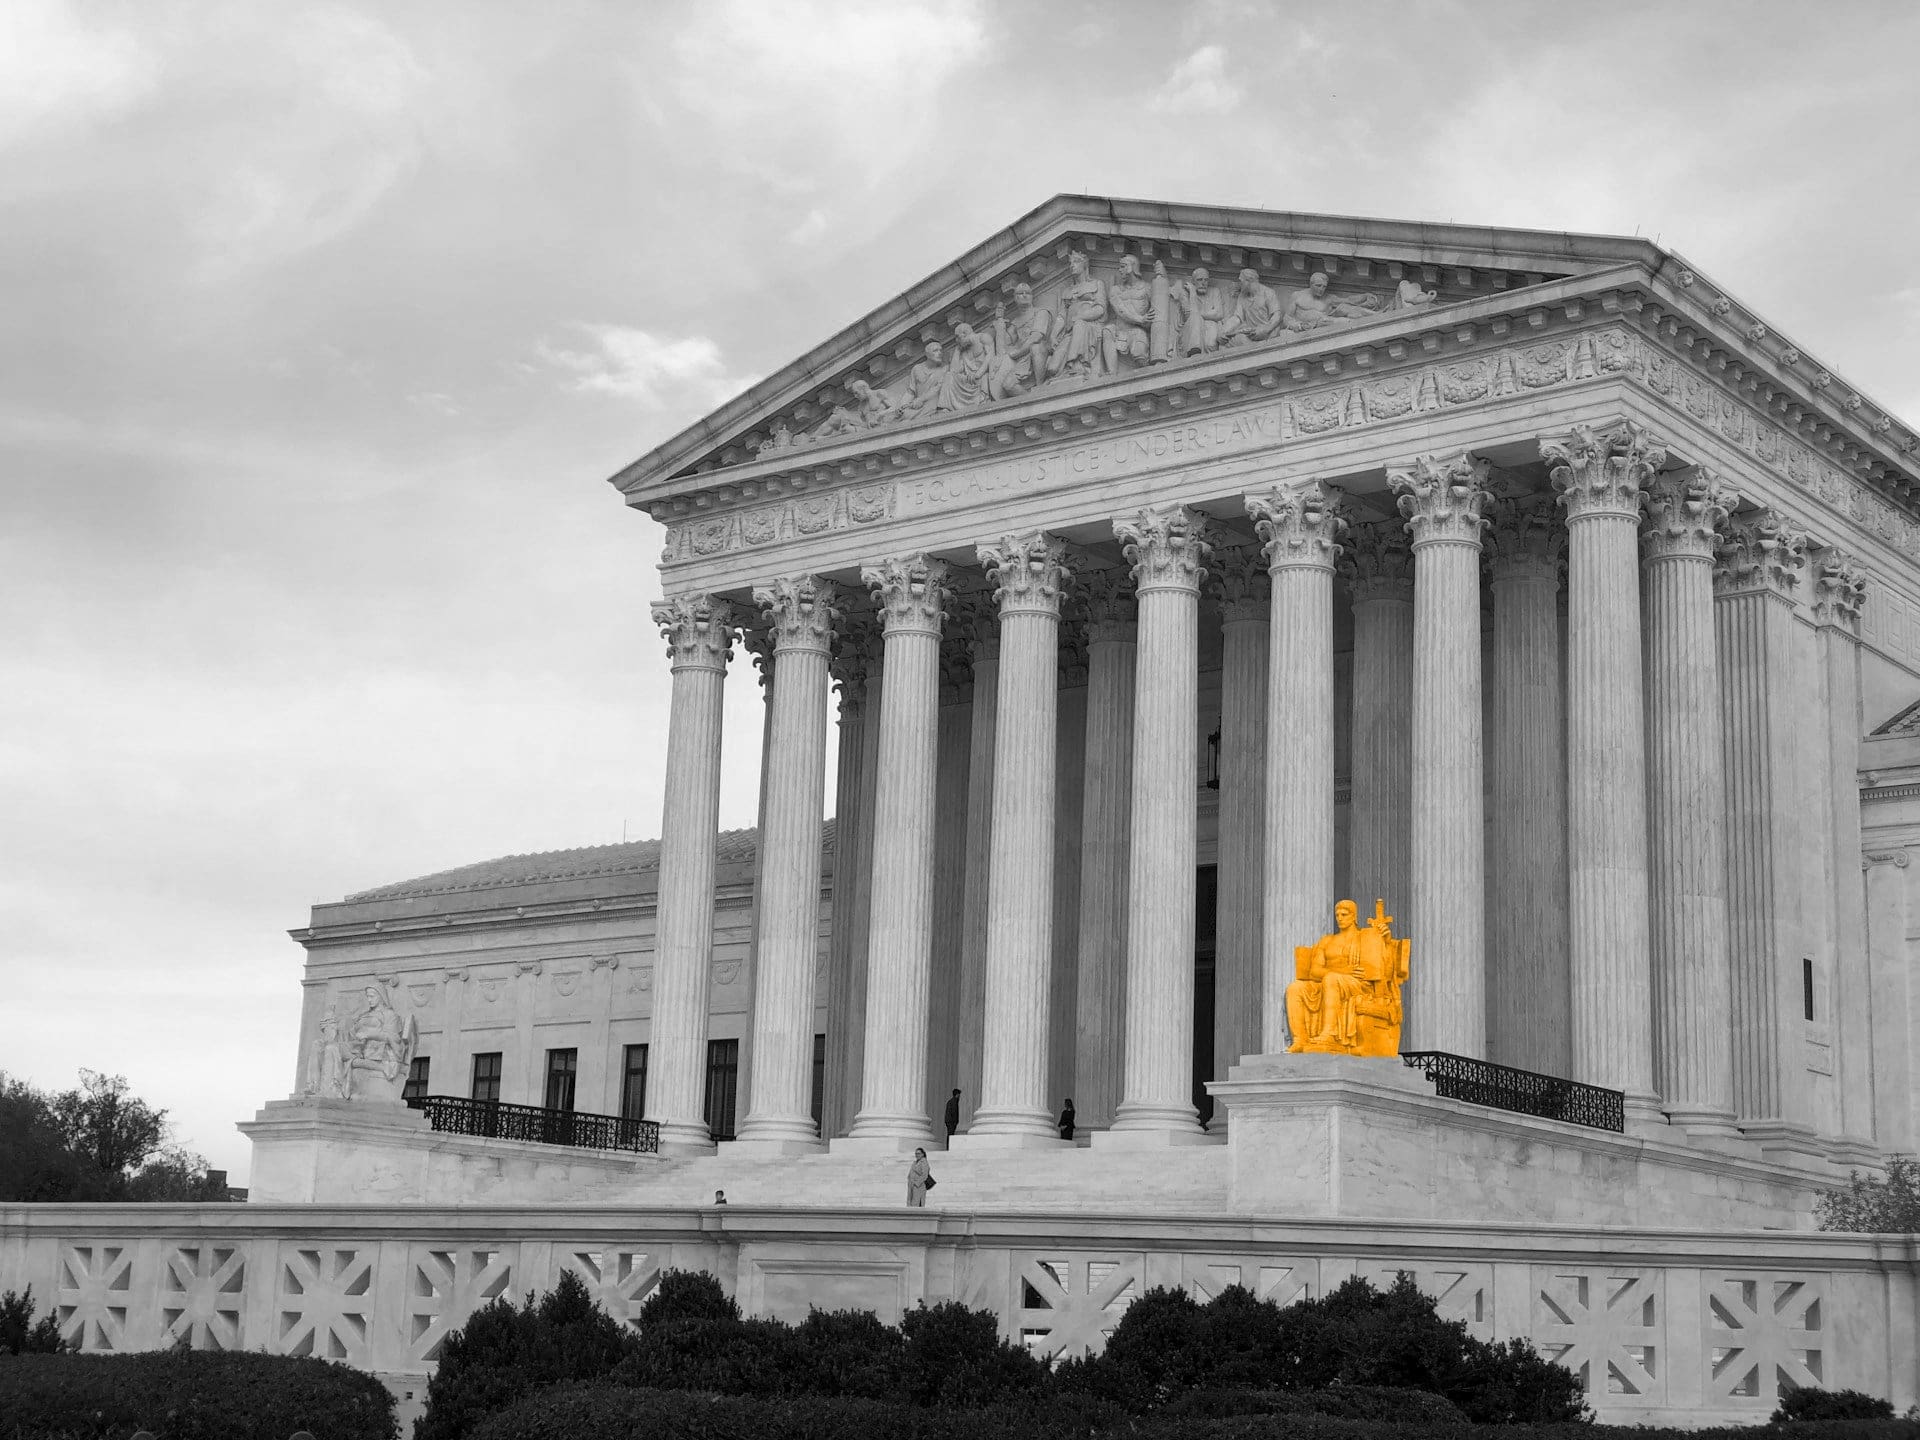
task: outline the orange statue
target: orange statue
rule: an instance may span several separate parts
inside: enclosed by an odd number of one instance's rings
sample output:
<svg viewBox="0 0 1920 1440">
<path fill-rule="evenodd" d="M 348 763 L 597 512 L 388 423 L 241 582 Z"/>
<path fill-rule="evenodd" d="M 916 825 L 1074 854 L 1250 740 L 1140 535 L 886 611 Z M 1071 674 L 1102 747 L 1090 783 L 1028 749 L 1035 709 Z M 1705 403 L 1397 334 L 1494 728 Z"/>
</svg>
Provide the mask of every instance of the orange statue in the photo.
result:
<svg viewBox="0 0 1920 1440">
<path fill-rule="evenodd" d="M 1357 927 L 1357 906 L 1349 899 L 1335 905 L 1336 930 L 1308 946 L 1296 947 L 1296 977 L 1286 990 L 1286 1009 L 1292 1037 L 1290 1052 L 1341 1053 L 1368 1056 L 1398 1055 L 1402 1015 L 1400 991 L 1408 976 L 1410 941 L 1393 937 L 1383 900 L 1378 900 L 1366 928 Z"/>
</svg>

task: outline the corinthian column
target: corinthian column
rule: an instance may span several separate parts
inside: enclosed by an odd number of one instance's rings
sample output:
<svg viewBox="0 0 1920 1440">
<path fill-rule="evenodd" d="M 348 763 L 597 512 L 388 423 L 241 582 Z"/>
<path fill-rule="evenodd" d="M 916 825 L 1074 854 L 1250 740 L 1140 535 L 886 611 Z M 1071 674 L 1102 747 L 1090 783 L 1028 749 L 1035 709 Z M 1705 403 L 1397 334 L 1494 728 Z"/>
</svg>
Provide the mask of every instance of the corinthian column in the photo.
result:
<svg viewBox="0 0 1920 1440">
<path fill-rule="evenodd" d="M 1392 911 L 1410 904 L 1412 717 L 1414 634 L 1413 562 L 1404 521 L 1398 519 L 1354 525 L 1346 543 L 1343 570 L 1349 584 L 1354 647 L 1351 693 L 1350 892 L 1364 910 L 1369 899 L 1384 899 Z"/>
<path fill-rule="evenodd" d="M 1131 568 L 1138 608 L 1139 653 L 1134 716 L 1131 834 L 1128 880 L 1127 1005 L 1124 1096 L 1111 1130 L 1095 1139 L 1126 1145 L 1201 1139 L 1193 1098 L 1193 952 L 1196 904 L 1195 720 L 1198 698 L 1198 594 L 1210 545 L 1205 518 L 1176 505 L 1138 511 L 1113 522 Z"/>
<path fill-rule="evenodd" d="M 1810 1138 L 1813 1109 L 1800 1054 L 1804 887 L 1804 826 L 1797 771 L 1807 758 L 1800 711 L 1799 640 L 1794 598 L 1806 568 L 1807 539 L 1773 512 L 1761 509 L 1730 520 L 1718 544 L 1714 577 L 1727 817 L 1727 909 L 1731 956 L 1734 1103 L 1738 1124 L 1751 1138 L 1789 1148 Z"/>
<path fill-rule="evenodd" d="M 750 1108 L 736 1143 L 795 1153 L 820 1149 L 810 1103 L 825 755 L 828 661 L 837 616 L 835 587 L 815 576 L 784 578 L 754 592 L 775 640 L 775 664 L 767 764 L 763 856 L 757 917 L 758 961 L 752 1023 L 754 1060 Z"/>
<path fill-rule="evenodd" d="M 1346 524 L 1339 494 L 1312 477 L 1245 498 L 1246 511 L 1255 521 L 1269 571 L 1271 594 L 1264 862 L 1266 902 L 1262 951 L 1262 1051 L 1269 1054 L 1287 1049 L 1285 991 L 1293 976 L 1294 949 L 1324 933 L 1333 901 L 1334 793 L 1334 723 L 1332 629 L 1332 578 Z"/>
<path fill-rule="evenodd" d="M 1387 473 L 1411 537 L 1415 571 L 1410 918 L 1403 927 L 1419 957 L 1412 965 L 1407 1047 L 1479 1057 L 1485 1056 L 1485 969 L 1484 814 L 1479 573 L 1487 465 L 1464 454 L 1450 460 L 1425 455 Z"/>
<path fill-rule="evenodd" d="M 1707 470 L 1695 468 L 1653 477 L 1647 495 L 1647 522 L 1641 538 L 1645 578 L 1650 891 L 1650 951 L 1654 1080 L 1672 1124 L 1732 1134 L 1732 1078 L 1725 821 L 1726 797 L 1720 738 L 1720 697 L 1715 655 L 1712 571 L 1717 534 L 1737 497 Z"/>
<path fill-rule="evenodd" d="M 1215 553 L 1210 581 L 1222 616 L 1222 653 L 1213 1079 L 1226 1079 L 1229 1068 L 1263 1049 L 1263 958 L 1265 907 L 1265 808 L 1272 599 L 1272 586 L 1264 555 L 1252 547 Z M 1224 1125 L 1227 1113 L 1224 1106 L 1215 1113 L 1215 1125 Z"/>
<path fill-rule="evenodd" d="M 1081 836 L 1080 907 L 1076 996 L 1075 1100 L 1077 1125 L 1092 1132 L 1110 1127 L 1123 1093 L 1126 1019 L 1127 889 L 1129 865 L 1137 631 L 1133 590 L 1122 571 L 1091 571 L 1078 577 L 1079 597 L 1088 617 L 1088 679 Z"/>
<path fill-rule="evenodd" d="M 1569 907 L 1574 1079 L 1628 1092 L 1629 1104 L 1642 1120 L 1660 1120 L 1653 1090 L 1645 741 L 1637 535 L 1644 485 L 1665 459 L 1665 449 L 1638 426 L 1626 424 L 1602 435 L 1582 426 L 1563 438 L 1539 442 L 1566 514 L 1569 534 L 1568 705 Z"/>
<path fill-rule="evenodd" d="M 1037 531 L 978 547 L 979 560 L 996 583 L 1000 636 L 984 986 L 985 1021 L 980 1102 L 962 1145 L 1038 1148 L 1060 1145 L 1047 1097 L 1056 742 L 1058 625 L 1061 587 L 1068 577 L 1061 540 Z"/>
<path fill-rule="evenodd" d="M 947 596 L 945 564 L 922 555 L 895 558 L 861 571 L 882 617 L 885 648 L 875 800 L 871 910 L 862 1101 L 851 1131 L 852 1139 L 905 1150 L 932 1140 L 924 1103 L 932 933 L 934 825 L 941 630 Z"/>
<path fill-rule="evenodd" d="M 709 978 L 720 779 L 723 687 L 734 632 L 731 606 L 706 596 L 675 597 L 652 604 L 652 617 L 667 639 L 673 677 L 660 851 L 648 1118 L 659 1122 L 661 1148 L 703 1150 L 712 1148 L 703 1110 L 709 1011 Z"/>
<path fill-rule="evenodd" d="M 1850 1141 L 1860 1162 L 1872 1163 L 1873 1116 L 1876 1067 L 1871 1040 L 1875 997 L 1868 957 L 1864 892 L 1854 875 L 1854 858 L 1861 853 L 1862 837 L 1858 771 L 1861 734 L 1860 627 L 1868 581 L 1855 557 L 1824 545 L 1813 554 L 1811 606 L 1818 650 L 1819 712 L 1826 717 L 1824 766 L 1815 765 L 1810 784 L 1830 814 L 1826 853 L 1831 912 L 1833 1043 L 1836 1048 L 1840 1133 Z"/>
<path fill-rule="evenodd" d="M 878 629 L 872 616 L 848 611 L 836 626 L 836 648 L 828 666 L 839 695 L 838 746 L 834 811 L 834 852 L 826 994 L 826 1044 L 822 1102 L 822 1135 L 828 1138 L 845 1134 L 858 1107 L 862 1053 L 871 838 L 866 832 L 872 806 L 870 767 L 863 763 L 879 727 L 868 720 L 880 690 Z"/>
<path fill-rule="evenodd" d="M 1489 948 L 1487 956 L 1490 1059 L 1535 1072 L 1566 1076 L 1572 1060 L 1567 911 L 1565 743 L 1558 591 L 1565 536 L 1550 495 L 1529 495 L 1491 505 L 1493 632 L 1488 763 L 1492 812 L 1489 827 Z"/>
<path fill-rule="evenodd" d="M 963 869 L 963 919 L 960 950 L 960 1003 L 955 1086 L 961 1090 L 961 1129 L 969 1128 L 971 1115 L 981 1102 L 985 1024 L 987 956 L 1000 641 L 996 600 L 984 591 L 956 597 L 954 626 L 967 647 L 973 683 L 970 726 Z"/>
</svg>

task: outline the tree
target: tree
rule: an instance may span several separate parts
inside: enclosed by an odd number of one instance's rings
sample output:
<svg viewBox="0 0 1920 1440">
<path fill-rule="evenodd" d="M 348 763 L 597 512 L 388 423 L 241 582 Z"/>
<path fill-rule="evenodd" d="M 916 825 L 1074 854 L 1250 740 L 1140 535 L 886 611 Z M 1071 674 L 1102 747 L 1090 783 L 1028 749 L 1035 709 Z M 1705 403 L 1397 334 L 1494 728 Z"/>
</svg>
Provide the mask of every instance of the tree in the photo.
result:
<svg viewBox="0 0 1920 1440">
<path fill-rule="evenodd" d="M 167 1115 L 130 1094 L 127 1079 L 84 1069 L 80 1071 L 81 1087 L 53 1097 L 52 1109 L 70 1151 L 91 1161 L 94 1168 L 104 1176 L 119 1177 L 121 1183 L 158 1151 L 167 1138 Z"/>
<path fill-rule="evenodd" d="M 59 1093 L 44 1093 L 27 1082 L 0 1074 L 0 1201 L 193 1201 L 225 1199 L 224 1189 L 211 1183 L 205 1159 L 172 1141 L 166 1113 L 131 1094 L 125 1078 L 82 1069 L 80 1087 Z"/>
<path fill-rule="evenodd" d="M 1920 1161 L 1913 1156 L 1891 1155 L 1886 1160 L 1884 1177 L 1874 1178 L 1851 1173 L 1847 1189 L 1825 1191 L 1816 1202 L 1816 1214 L 1821 1230 L 1878 1233 L 1920 1233 Z"/>
</svg>

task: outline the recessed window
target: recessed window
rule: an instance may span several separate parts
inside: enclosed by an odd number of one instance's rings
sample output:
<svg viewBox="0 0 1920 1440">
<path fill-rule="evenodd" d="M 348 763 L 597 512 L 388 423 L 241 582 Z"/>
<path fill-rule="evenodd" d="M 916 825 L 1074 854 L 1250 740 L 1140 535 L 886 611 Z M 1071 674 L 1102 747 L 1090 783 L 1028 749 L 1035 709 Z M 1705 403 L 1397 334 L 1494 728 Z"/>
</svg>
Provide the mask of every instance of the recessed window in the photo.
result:
<svg viewBox="0 0 1920 1440">
<path fill-rule="evenodd" d="M 824 1034 L 816 1034 L 814 1038 L 812 1064 L 811 1103 L 811 1115 L 817 1134 L 821 1132 L 823 1108 L 825 1069 L 826 1038 Z"/>
<path fill-rule="evenodd" d="M 641 1120 L 645 1113 L 648 1064 L 648 1044 L 642 1044 L 624 1046 L 624 1058 L 621 1113 L 622 1119 Z"/>
<path fill-rule="evenodd" d="M 548 1049 L 547 1058 L 544 1108 L 555 1111 L 574 1112 L 577 1071 L 577 1048 Z"/>
<path fill-rule="evenodd" d="M 1803 1000 L 1804 1018 L 1810 1022 L 1816 1019 L 1814 963 L 1811 958 L 1803 958 Z"/>
<path fill-rule="evenodd" d="M 498 1102 L 501 1096 L 502 1052 L 486 1052 L 473 1055 L 471 1095 L 475 1101 Z"/>
<path fill-rule="evenodd" d="M 408 1102 L 426 1097 L 430 1092 L 430 1058 L 425 1056 L 416 1056 L 410 1062 L 408 1076 L 402 1091 L 402 1100 Z"/>
<path fill-rule="evenodd" d="M 709 1041 L 704 1114 L 711 1138 L 717 1141 L 735 1139 L 736 1105 L 739 1064 L 739 1041 L 735 1039 L 719 1039 Z"/>
</svg>

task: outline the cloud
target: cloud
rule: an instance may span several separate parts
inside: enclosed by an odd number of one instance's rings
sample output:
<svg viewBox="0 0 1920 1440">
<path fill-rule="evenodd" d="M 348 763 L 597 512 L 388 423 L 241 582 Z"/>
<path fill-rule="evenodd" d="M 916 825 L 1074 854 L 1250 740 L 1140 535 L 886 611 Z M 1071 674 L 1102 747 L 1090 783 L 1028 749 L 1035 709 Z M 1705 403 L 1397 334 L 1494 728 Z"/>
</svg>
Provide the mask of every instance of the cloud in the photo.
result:
<svg viewBox="0 0 1920 1440">
<path fill-rule="evenodd" d="M 677 69 L 672 89 L 680 104 L 708 122 L 716 161 L 793 193 L 852 179 L 870 187 L 920 155 L 939 118 L 941 91 L 956 74 L 985 56 L 990 44 L 978 0 L 708 0 L 675 38 L 670 50 Z"/>
<path fill-rule="evenodd" d="M 829 227 L 829 221 L 824 211 L 816 207 L 810 210 L 804 218 L 787 236 L 788 242 L 797 245 L 807 245 L 818 239 L 826 233 Z"/>
<path fill-rule="evenodd" d="M 1177 65 L 1148 102 L 1149 111 L 1163 114 L 1224 114 L 1238 108 L 1243 92 L 1226 74 L 1226 51 L 1221 45 L 1209 44 L 1199 48 Z"/>
<path fill-rule="evenodd" d="M 757 376 L 729 374 L 719 347 L 708 337 L 663 338 L 641 329 L 609 324 L 584 324 L 576 327 L 591 342 L 586 349 L 571 349 L 544 342 L 537 347 L 541 359 L 567 376 L 569 389 L 629 398 L 649 408 L 715 407 L 752 384 Z"/>
<path fill-rule="evenodd" d="M 157 59 L 130 30 L 88 22 L 66 0 L 11 0 L 0 8 L 0 145 L 8 145 L 111 117 L 136 104 L 153 90 L 158 74 Z"/>
</svg>

